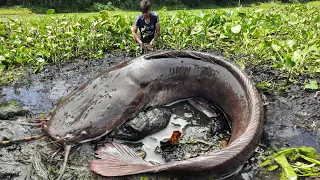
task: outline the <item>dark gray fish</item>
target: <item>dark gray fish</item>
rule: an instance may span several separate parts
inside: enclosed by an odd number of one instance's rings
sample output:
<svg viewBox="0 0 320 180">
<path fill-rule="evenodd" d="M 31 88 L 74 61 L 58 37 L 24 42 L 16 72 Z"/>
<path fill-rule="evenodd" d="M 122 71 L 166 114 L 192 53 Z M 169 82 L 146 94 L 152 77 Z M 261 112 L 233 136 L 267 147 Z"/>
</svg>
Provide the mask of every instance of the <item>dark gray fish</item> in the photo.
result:
<svg viewBox="0 0 320 180">
<path fill-rule="evenodd" d="M 263 110 L 260 97 L 254 86 L 244 73 L 231 63 L 222 57 L 211 54 L 189 51 L 166 51 L 143 56 L 120 64 L 107 70 L 92 80 L 78 88 L 63 100 L 52 113 L 51 121 L 43 126 L 45 133 L 52 139 L 58 141 L 64 145 L 74 145 L 98 139 L 119 127 L 129 119 L 134 117 L 141 109 L 151 106 L 164 105 L 181 99 L 192 98 L 201 98 L 209 102 L 214 102 L 225 112 L 227 117 L 232 121 L 232 135 L 227 147 L 216 152 L 188 160 L 158 165 L 154 165 L 144 161 L 126 146 L 114 143 L 108 144 L 97 152 L 101 159 L 90 162 L 91 169 L 95 172 L 104 176 L 121 176 L 140 173 L 147 173 L 166 172 L 182 174 L 207 171 L 217 175 L 227 174 L 233 172 L 246 162 L 258 144 L 262 133 L 263 125 Z"/>
</svg>

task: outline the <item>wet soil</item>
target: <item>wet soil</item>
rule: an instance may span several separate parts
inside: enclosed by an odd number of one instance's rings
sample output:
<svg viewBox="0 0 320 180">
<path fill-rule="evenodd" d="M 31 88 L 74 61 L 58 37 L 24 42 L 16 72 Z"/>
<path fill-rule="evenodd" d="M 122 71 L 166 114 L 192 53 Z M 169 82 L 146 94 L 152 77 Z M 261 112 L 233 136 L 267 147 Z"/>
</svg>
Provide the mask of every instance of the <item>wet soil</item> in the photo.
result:
<svg viewBox="0 0 320 180">
<path fill-rule="evenodd" d="M 231 136 L 231 130 L 228 119 L 225 117 L 223 112 L 218 108 L 201 99 L 192 99 L 193 101 L 202 102 L 208 106 L 205 110 L 211 114 L 209 116 L 191 105 L 187 99 L 164 106 L 149 108 L 139 113 L 134 119 L 130 120 L 118 129 L 112 132 L 108 137 L 114 137 L 117 141 L 127 145 L 136 151 L 136 152 L 141 151 L 145 152 L 144 161 L 156 163 L 164 163 L 172 161 L 179 161 L 192 158 L 224 148 Z M 172 136 L 174 131 L 178 131 L 181 135 L 177 144 L 169 141 Z M 142 138 L 141 134 L 145 135 Z"/>
<path fill-rule="evenodd" d="M 263 99 L 265 110 L 265 122 L 263 135 L 261 142 L 254 155 L 248 161 L 235 179 L 279 179 L 279 172 L 269 173 L 265 172 L 257 166 L 259 162 L 258 157 L 264 153 L 269 147 L 307 146 L 311 146 L 315 148 L 320 152 L 320 98 L 315 98 L 315 92 L 306 90 L 303 87 L 305 81 L 313 78 L 307 75 L 301 76 L 294 81 L 290 82 L 291 86 L 287 87 L 282 84 L 286 81 L 285 75 L 278 70 L 265 66 L 248 66 L 245 70 L 256 84 L 266 81 L 274 82 L 276 86 L 260 90 L 260 94 Z M 21 109 L 28 109 L 28 115 L 34 117 L 38 117 L 49 113 L 57 102 L 76 87 L 93 77 L 102 70 L 119 62 L 131 58 L 123 54 L 111 55 L 104 59 L 69 63 L 58 66 L 50 66 L 46 68 L 38 74 L 27 73 L 23 79 L 11 86 L 7 87 L 1 87 L 1 94 L 0 103 L 6 103 L 15 100 Z M 63 161 L 63 154 L 59 153 L 53 158 L 50 157 L 58 148 L 46 138 L 39 140 L 0 148 L 0 179 L 52 179 L 56 178 Z M 141 175 L 122 178 L 103 178 L 91 172 L 88 167 L 88 161 L 94 158 L 94 150 L 104 142 L 102 141 L 85 144 L 73 149 L 70 155 L 64 179 L 139 179 L 146 175 Z M 39 135 L 41 131 L 37 128 L 19 124 L 16 122 L 27 122 L 26 116 L 21 116 L 13 117 L 11 113 L 10 118 L 1 118 L 7 120 L 0 120 L 0 138 L 15 139 L 25 138 L 27 136 Z M 148 175 L 149 179 L 158 179 L 157 176 Z M 284 93 L 279 92 L 284 88 L 288 90 Z M 195 179 L 208 179 L 200 177 Z M 320 81 L 319 76 L 316 80 Z"/>
</svg>

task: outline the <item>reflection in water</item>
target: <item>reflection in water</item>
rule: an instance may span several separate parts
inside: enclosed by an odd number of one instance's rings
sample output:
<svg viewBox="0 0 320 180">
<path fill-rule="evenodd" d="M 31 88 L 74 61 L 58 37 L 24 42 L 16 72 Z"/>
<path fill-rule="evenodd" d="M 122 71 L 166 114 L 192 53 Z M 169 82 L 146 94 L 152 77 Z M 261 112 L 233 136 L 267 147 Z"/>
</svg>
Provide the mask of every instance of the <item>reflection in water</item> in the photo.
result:
<svg viewBox="0 0 320 180">
<path fill-rule="evenodd" d="M 18 102 L 19 106 L 25 106 L 31 108 L 30 110 L 34 113 L 44 113 L 50 111 L 60 98 L 66 95 L 68 92 L 69 85 L 64 81 L 56 81 L 52 83 L 50 88 L 46 87 L 45 83 L 43 83 L 36 81 L 31 85 L 27 86 L 15 87 L 3 87 L 2 92 L 2 97 L 5 102 L 14 101 Z"/>
<path fill-rule="evenodd" d="M 204 105 L 200 112 L 197 108 L 192 105 L 197 103 L 190 103 L 189 99 L 185 99 L 166 105 L 166 107 L 172 112 L 169 123 L 167 127 L 138 141 L 142 143 L 142 148 L 146 153 L 145 160 L 159 163 L 163 163 L 171 161 L 181 160 L 187 158 L 195 157 L 208 151 L 213 151 L 220 148 L 219 144 L 223 139 L 227 140 L 230 136 L 230 128 L 226 119 L 222 112 L 218 111 L 215 107 L 208 104 L 208 102 L 204 102 Z M 165 149 L 160 148 L 160 142 L 171 137 L 174 131 L 180 131 L 182 135 L 180 139 L 181 144 L 178 144 L 171 149 L 163 148 Z M 218 116 L 212 117 L 208 117 L 204 112 L 211 112 L 208 114 L 219 114 Z M 201 102 L 197 98 L 194 102 Z M 189 144 L 185 142 L 187 142 L 192 142 Z"/>
<path fill-rule="evenodd" d="M 179 117 L 176 116 L 178 115 L 173 114 L 170 119 L 170 121 L 167 127 L 164 129 L 158 132 L 151 135 L 147 136 L 140 141 L 143 143 L 143 147 L 141 148 L 146 151 L 146 155 L 145 160 L 148 161 L 154 161 L 159 163 L 163 163 L 165 162 L 161 155 L 154 152 L 157 146 L 160 146 L 160 141 L 164 139 L 165 138 L 170 138 L 172 134 L 172 132 L 178 130 L 181 132 L 184 127 L 188 124 L 187 120 Z"/>
</svg>

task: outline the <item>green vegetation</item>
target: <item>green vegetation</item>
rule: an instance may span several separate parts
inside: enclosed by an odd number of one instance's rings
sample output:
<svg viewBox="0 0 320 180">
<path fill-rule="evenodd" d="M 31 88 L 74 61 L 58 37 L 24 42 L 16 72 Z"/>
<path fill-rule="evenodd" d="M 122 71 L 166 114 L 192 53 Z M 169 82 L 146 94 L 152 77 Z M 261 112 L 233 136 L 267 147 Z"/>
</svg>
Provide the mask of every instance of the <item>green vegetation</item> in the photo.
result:
<svg viewBox="0 0 320 180">
<path fill-rule="evenodd" d="M 160 14 L 162 30 L 160 40 L 162 44 L 157 48 L 166 49 L 223 50 L 225 55 L 231 57 L 237 56 L 236 62 L 243 68 L 247 65 L 258 65 L 265 64 L 276 68 L 280 68 L 288 80 L 302 74 L 318 75 L 320 71 L 320 7 L 317 3 L 312 5 L 306 4 L 297 4 L 264 8 L 234 8 L 185 11 L 187 10 L 167 11 L 166 7 L 156 13 Z M 21 67 L 34 67 L 35 72 L 40 71 L 43 65 L 61 63 L 78 59 L 89 59 L 103 57 L 106 52 L 121 51 L 134 55 L 139 55 L 138 47 L 132 37 L 130 28 L 138 12 L 101 11 L 100 13 L 66 14 L 52 14 L 54 11 L 47 11 L 47 15 L 33 15 L 28 18 L 17 16 L 2 18 L 0 25 L 0 71 L 11 70 Z M 262 88 L 273 85 L 272 84 L 261 84 Z M 306 86 L 306 88 L 316 89 L 314 84 L 310 86 Z"/>
<path fill-rule="evenodd" d="M 262 167 L 268 168 L 268 171 L 273 171 L 281 167 L 282 171 L 281 176 L 281 180 L 285 180 L 287 179 L 294 180 L 298 179 L 298 176 L 304 177 L 315 176 L 320 176 L 320 163 L 319 156 L 314 148 L 310 147 L 300 147 L 298 148 L 285 148 L 267 157 L 265 161 L 260 164 L 261 168 Z"/>
</svg>

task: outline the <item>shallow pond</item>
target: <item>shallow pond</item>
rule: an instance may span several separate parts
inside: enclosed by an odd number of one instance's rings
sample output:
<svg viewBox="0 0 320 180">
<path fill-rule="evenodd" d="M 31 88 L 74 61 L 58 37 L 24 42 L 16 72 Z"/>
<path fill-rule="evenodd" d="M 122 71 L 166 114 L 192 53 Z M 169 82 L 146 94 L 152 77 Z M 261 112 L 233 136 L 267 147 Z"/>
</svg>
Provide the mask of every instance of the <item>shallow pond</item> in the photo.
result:
<svg viewBox="0 0 320 180">
<path fill-rule="evenodd" d="M 320 110 L 320 100 L 314 97 L 314 92 L 307 91 L 302 88 L 304 81 L 311 77 L 306 76 L 302 76 L 291 87 L 287 93 L 277 95 L 265 92 L 261 92 L 265 106 L 265 116 L 266 116 L 263 136 L 261 142 L 254 155 L 248 161 L 236 179 L 279 179 L 278 173 L 265 173 L 257 166 L 259 162 L 257 158 L 269 147 L 273 146 L 277 147 L 296 146 L 305 145 L 315 147 L 320 153 Z M 102 70 L 119 62 L 131 58 L 122 53 L 117 55 L 110 55 L 108 58 L 99 60 L 83 61 L 56 66 L 46 67 L 41 73 L 33 75 L 27 73 L 25 78 L 18 82 L 13 86 L 1 88 L 1 97 L 0 102 L 5 103 L 12 100 L 16 101 L 21 108 L 29 110 L 28 114 L 34 117 L 38 117 L 42 114 L 47 114 L 61 98 L 78 86 L 91 78 Z M 57 147 L 48 141 L 46 137 L 39 140 L 0 148 L 0 179 L 54 179 L 58 173 L 63 161 L 63 154 L 61 153 L 51 159 L 51 155 L 57 150 Z M 139 179 L 146 175 L 141 175 L 122 178 L 102 178 L 92 173 L 88 167 L 88 161 L 94 158 L 94 150 L 101 146 L 105 140 L 86 144 L 72 150 L 70 155 L 64 179 Z M 17 139 L 40 134 L 40 130 L 38 128 L 22 125 L 15 122 L 26 122 L 26 118 L 23 116 L 19 117 L 14 117 L 4 120 L 0 120 L 0 136 L 10 139 Z M 282 79 L 280 71 L 264 66 L 259 67 L 255 66 L 246 68 L 247 74 L 257 83 L 267 80 L 272 80 L 279 84 Z M 182 113 L 185 120 L 177 119 L 181 121 L 176 123 L 181 124 L 186 121 L 191 114 Z M 152 175 L 148 175 L 149 179 L 158 178 Z"/>
</svg>

